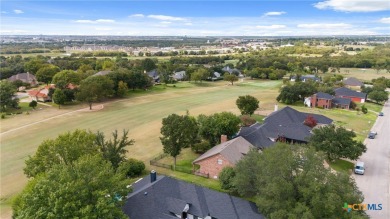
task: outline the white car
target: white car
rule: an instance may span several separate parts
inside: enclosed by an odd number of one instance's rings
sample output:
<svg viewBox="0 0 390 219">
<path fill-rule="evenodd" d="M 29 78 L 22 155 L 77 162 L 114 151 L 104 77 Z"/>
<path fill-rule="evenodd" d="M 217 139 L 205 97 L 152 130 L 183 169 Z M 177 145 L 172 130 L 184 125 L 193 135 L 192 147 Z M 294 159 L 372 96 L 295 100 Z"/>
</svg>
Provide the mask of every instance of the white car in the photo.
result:
<svg viewBox="0 0 390 219">
<path fill-rule="evenodd" d="M 365 168 L 364 162 L 357 162 L 354 169 L 355 174 L 359 174 L 363 175 L 364 174 Z"/>
</svg>

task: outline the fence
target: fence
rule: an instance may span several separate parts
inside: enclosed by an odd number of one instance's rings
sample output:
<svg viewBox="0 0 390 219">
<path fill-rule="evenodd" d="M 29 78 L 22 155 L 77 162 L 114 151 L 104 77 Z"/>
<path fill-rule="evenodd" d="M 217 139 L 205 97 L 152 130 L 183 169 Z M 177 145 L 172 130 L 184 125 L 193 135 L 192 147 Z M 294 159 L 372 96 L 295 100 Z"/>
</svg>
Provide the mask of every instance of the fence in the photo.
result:
<svg viewBox="0 0 390 219">
<path fill-rule="evenodd" d="M 161 154 L 150 160 L 150 165 L 164 168 L 168 169 L 173 170 L 173 165 L 165 164 L 158 161 L 162 159 L 167 156 L 169 155 L 167 154 Z M 189 174 L 194 174 L 194 172 L 193 171 L 183 167 L 177 166 L 176 165 L 175 171 L 177 171 Z"/>
</svg>

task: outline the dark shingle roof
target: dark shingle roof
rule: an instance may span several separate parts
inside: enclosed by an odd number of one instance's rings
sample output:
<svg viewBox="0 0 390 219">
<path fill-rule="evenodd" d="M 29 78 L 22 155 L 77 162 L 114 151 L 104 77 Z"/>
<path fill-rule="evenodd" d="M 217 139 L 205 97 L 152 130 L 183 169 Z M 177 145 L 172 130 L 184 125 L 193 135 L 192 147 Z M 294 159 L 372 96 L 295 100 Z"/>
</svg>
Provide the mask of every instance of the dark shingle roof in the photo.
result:
<svg viewBox="0 0 390 219">
<path fill-rule="evenodd" d="M 31 75 L 28 71 L 27 73 L 20 73 L 12 76 L 8 78 L 8 81 L 12 81 L 11 82 L 19 80 L 25 83 L 36 84 L 37 82 L 37 81 L 36 77 L 32 74 Z"/>
<path fill-rule="evenodd" d="M 365 93 L 355 91 L 348 88 L 342 87 L 335 89 L 335 95 L 338 97 L 348 96 L 351 97 L 358 97 L 364 99 L 366 98 L 367 94 Z"/>
<path fill-rule="evenodd" d="M 264 124 L 260 126 L 258 125 L 248 127 L 241 129 L 238 135 L 241 136 L 255 146 L 262 148 L 266 148 L 272 146 L 275 142 L 274 140 L 281 136 L 294 140 L 302 141 L 303 142 L 307 142 L 307 140 L 311 135 L 311 128 L 303 124 L 304 120 L 310 115 L 316 120 L 318 124 L 330 124 L 334 121 L 322 115 L 305 113 L 300 112 L 288 106 L 278 111 L 274 112 L 264 119 Z"/>
<path fill-rule="evenodd" d="M 103 75 L 103 76 L 108 74 L 112 72 L 111 70 L 103 70 L 105 71 L 100 71 L 94 74 L 94 76 Z"/>
<path fill-rule="evenodd" d="M 338 105 L 347 105 L 349 106 L 351 102 L 351 99 L 345 98 L 335 98 L 331 101 L 335 104 Z"/>
<path fill-rule="evenodd" d="M 213 156 L 217 154 L 220 154 L 227 159 L 230 163 L 235 164 L 246 154 L 250 151 L 253 147 L 250 142 L 241 137 L 236 138 L 228 141 L 215 146 L 203 154 L 195 160 L 192 162 L 195 163 L 205 159 Z"/>
<path fill-rule="evenodd" d="M 188 213 L 202 218 L 209 216 L 220 219 L 257 219 L 262 219 L 265 217 L 259 213 L 255 204 L 245 200 L 199 186 L 169 177 L 162 176 L 158 176 L 158 180 L 151 184 L 149 175 L 133 185 L 133 192 L 129 194 L 126 202 L 122 209 L 126 215 L 131 218 L 148 219 L 168 219 L 173 218 L 173 213 L 179 213 L 184 204 L 189 204 L 189 208 Z"/>
<path fill-rule="evenodd" d="M 362 82 L 357 79 L 353 77 L 351 77 L 349 78 L 344 80 L 343 82 L 345 85 L 354 86 L 360 86 L 364 85 Z"/>
<path fill-rule="evenodd" d="M 315 94 L 317 97 L 317 98 L 322 99 L 331 99 L 335 98 L 331 95 L 327 93 L 321 92 L 319 92 Z"/>
</svg>

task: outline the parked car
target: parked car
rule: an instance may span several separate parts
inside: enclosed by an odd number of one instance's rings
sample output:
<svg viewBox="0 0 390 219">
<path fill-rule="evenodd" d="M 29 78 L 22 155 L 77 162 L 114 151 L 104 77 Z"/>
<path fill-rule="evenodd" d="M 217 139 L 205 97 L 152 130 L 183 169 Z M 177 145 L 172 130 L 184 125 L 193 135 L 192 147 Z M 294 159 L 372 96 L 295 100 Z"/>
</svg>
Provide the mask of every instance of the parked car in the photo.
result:
<svg viewBox="0 0 390 219">
<path fill-rule="evenodd" d="M 370 139 L 374 139 L 377 134 L 378 133 L 374 132 L 371 131 L 368 135 L 369 140 Z"/>
<path fill-rule="evenodd" d="M 380 116 L 384 116 L 384 114 L 385 113 L 381 112 L 377 115 Z"/>
<path fill-rule="evenodd" d="M 359 174 L 364 175 L 365 167 L 364 162 L 357 162 L 355 166 L 354 171 L 355 174 Z"/>
</svg>

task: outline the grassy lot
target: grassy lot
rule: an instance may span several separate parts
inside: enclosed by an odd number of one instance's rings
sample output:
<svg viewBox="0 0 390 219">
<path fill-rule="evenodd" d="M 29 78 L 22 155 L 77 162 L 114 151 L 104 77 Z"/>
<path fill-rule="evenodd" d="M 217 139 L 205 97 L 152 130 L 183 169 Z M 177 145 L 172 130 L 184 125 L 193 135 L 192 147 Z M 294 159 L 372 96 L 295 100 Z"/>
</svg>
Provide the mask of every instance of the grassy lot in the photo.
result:
<svg viewBox="0 0 390 219">
<path fill-rule="evenodd" d="M 201 155 L 194 152 L 189 148 L 186 148 L 181 151 L 180 155 L 177 156 L 176 165 L 176 167 L 184 170 L 190 172 L 194 169 L 193 168 L 192 162 Z M 159 162 L 164 164 L 173 165 L 174 161 L 173 157 L 169 156 L 167 156 L 157 162 Z"/>
<path fill-rule="evenodd" d="M 329 162 L 330 167 L 335 170 L 339 172 L 343 172 L 347 174 L 350 174 L 354 167 L 354 164 L 351 162 L 345 160 L 339 159 L 333 162 Z"/>
<path fill-rule="evenodd" d="M 110 102 L 105 104 L 103 109 L 99 111 L 74 111 L 81 108 L 87 107 L 86 105 L 68 106 L 59 110 L 54 107 L 49 107 L 42 110 L 38 110 L 28 115 L 21 115 L 14 118 L 3 120 L 1 126 L 1 194 L 2 206 L 11 197 L 21 191 L 27 180 L 23 174 L 24 160 L 35 152 L 39 144 L 44 140 L 50 138 L 55 138 L 58 134 L 76 129 L 88 129 L 92 131 L 100 130 L 108 135 L 114 130 L 128 129 L 130 137 L 137 142 L 129 148 L 129 156 L 144 161 L 149 169 L 149 160 L 163 151 L 159 138 L 162 119 L 172 113 L 184 114 L 188 109 L 191 115 L 208 114 L 224 111 L 229 111 L 239 115 L 235 102 L 238 96 L 249 94 L 259 98 L 263 107 L 267 105 L 273 106 L 281 81 L 252 81 L 232 86 L 223 81 L 214 83 L 205 81 L 202 85 L 185 82 L 167 86 L 160 85 L 151 90 L 132 94 L 129 98 Z M 204 178 L 182 173 L 169 171 L 164 169 L 162 172 L 193 182 L 201 182 L 205 181 L 205 185 L 217 188 L 218 182 L 205 180 Z"/>
<path fill-rule="evenodd" d="M 341 68 L 340 70 L 341 76 L 342 74 L 345 78 L 354 77 L 363 81 L 371 81 L 371 80 L 376 78 L 383 77 L 390 78 L 390 74 L 388 72 L 387 74 L 385 70 L 382 70 L 378 73 L 377 74 L 375 69 L 370 69 L 350 68 Z"/>
</svg>

